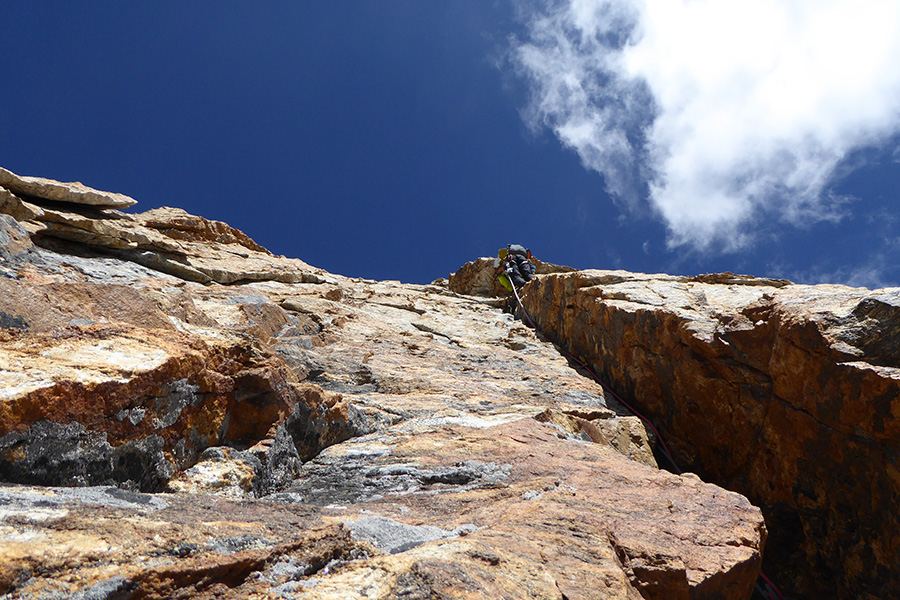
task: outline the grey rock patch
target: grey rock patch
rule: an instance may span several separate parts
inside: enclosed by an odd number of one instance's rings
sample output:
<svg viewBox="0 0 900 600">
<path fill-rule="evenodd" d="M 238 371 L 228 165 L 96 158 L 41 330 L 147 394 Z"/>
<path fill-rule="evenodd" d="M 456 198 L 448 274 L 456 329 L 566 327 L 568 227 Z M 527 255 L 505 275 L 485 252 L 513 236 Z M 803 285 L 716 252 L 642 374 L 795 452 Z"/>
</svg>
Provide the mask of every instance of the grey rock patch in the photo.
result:
<svg viewBox="0 0 900 600">
<path fill-rule="evenodd" d="M 277 597 L 286 600 L 297 600 L 303 597 L 304 590 L 314 588 L 319 585 L 321 580 L 313 577 L 300 581 L 290 581 L 274 587 L 269 591 Z"/>
<path fill-rule="evenodd" d="M 7 314 L 7 313 L 0 311 L 0 328 L 5 329 L 15 329 L 28 330 L 28 323 L 20 316 Z"/>
<path fill-rule="evenodd" d="M 463 524 L 454 529 L 453 532 L 455 534 L 462 537 L 466 536 L 478 530 L 480 528 L 472 524 Z"/>
<path fill-rule="evenodd" d="M 8 516 L 25 515 L 31 511 L 45 511 L 49 514 L 64 511 L 68 507 L 82 505 L 125 509 L 137 512 L 151 512 L 164 509 L 169 506 L 165 499 L 157 495 L 132 492 L 114 487 L 101 486 L 77 488 L 41 487 L 2 485 L 0 489 L 0 518 L 6 512 Z"/>
<path fill-rule="evenodd" d="M 161 273 L 166 274 L 178 279 L 206 284 L 213 282 L 213 278 L 201 271 L 188 265 L 184 257 L 161 251 L 156 252 L 137 249 L 119 249 L 114 252 L 120 259 L 133 262 L 143 267 Z"/>
<path fill-rule="evenodd" d="M 215 446 L 204 449 L 198 458 L 202 461 L 222 462 L 229 458 L 229 449 L 226 447 Z"/>
<path fill-rule="evenodd" d="M 116 576 L 112 578 L 89 587 L 76 593 L 72 596 L 72 600 L 123 600 L 128 597 L 135 585 L 122 576 Z"/>
<path fill-rule="evenodd" d="M 382 498 L 388 495 L 417 493 L 432 494 L 464 492 L 472 489 L 502 487 L 511 470 L 511 465 L 473 461 L 461 462 L 449 467 L 423 468 L 413 463 L 387 464 L 371 464 L 379 458 L 362 456 L 358 460 L 341 456 L 322 455 L 302 466 L 298 479 L 286 490 L 304 498 L 305 502 L 321 506 L 336 504 L 352 504 Z"/>
<path fill-rule="evenodd" d="M 200 550 L 199 544 L 191 542 L 182 542 L 173 546 L 167 553 L 171 556 L 182 558 L 188 557 L 197 554 Z"/>
<path fill-rule="evenodd" d="M 270 589 L 270 593 L 279 598 L 283 598 L 285 600 L 293 600 L 299 597 L 297 594 L 301 593 L 304 586 L 301 582 L 295 581 L 289 581 L 285 583 L 274 587 Z"/>
<path fill-rule="evenodd" d="M 314 407 L 307 406 L 304 402 L 300 402 L 295 405 L 291 414 L 279 427 L 275 444 L 279 444 L 280 436 L 288 435 L 300 460 L 308 460 L 320 453 L 325 448 L 363 434 L 357 427 L 366 425 L 359 417 L 358 411 L 350 411 L 350 418 L 346 420 L 329 418 L 327 412 Z"/>
<path fill-rule="evenodd" d="M 122 576 L 116 576 L 73 593 L 69 592 L 57 591 L 41 594 L 38 600 L 126 600 L 131 597 L 136 585 Z"/>
<path fill-rule="evenodd" d="M 66 280 L 76 280 L 84 278 L 97 283 L 115 283 L 124 284 L 133 283 L 149 278 L 179 280 L 176 278 L 122 259 L 106 257 L 84 257 L 71 254 L 61 254 L 53 251 L 38 247 L 30 258 L 30 262 L 40 266 L 49 273 L 57 275 Z"/>
<path fill-rule="evenodd" d="M 87 318 L 76 318 L 71 320 L 68 324 L 71 326 L 88 326 L 92 325 L 96 323 L 93 319 Z"/>
<path fill-rule="evenodd" d="M 136 426 L 143 418 L 146 412 L 144 409 L 120 409 L 115 416 L 116 420 L 120 422 L 127 420 Z M 136 416 L 135 411 L 140 411 Z"/>
<path fill-rule="evenodd" d="M 28 233 L 16 219 L 9 215 L 4 214 L 0 214 L 0 258 L 7 260 L 23 254 L 33 251 L 33 244 Z"/>
<path fill-rule="evenodd" d="M 265 296 L 258 294 L 249 294 L 247 295 L 238 295 L 225 298 L 224 302 L 228 304 L 246 304 L 253 305 L 268 304 L 272 302 Z"/>
<path fill-rule="evenodd" d="M 161 418 L 155 418 L 153 424 L 155 429 L 159 429 L 172 426 L 178 419 L 184 409 L 188 406 L 195 406 L 199 405 L 203 398 L 199 393 L 200 387 L 196 385 L 189 384 L 187 379 L 182 379 L 169 384 L 169 393 L 162 397 L 156 399 L 157 409 L 164 408 L 165 412 Z"/>
<path fill-rule="evenodd" d="M 265 469 L 263 475 L 257 478 L 258 483 L 257 492 L 260 496 L 273 493 L 282 490 L 290 485 L 299 472 L 302 462 L 290 433 L 287 428 L 282 426 L 277 429 L 275 440 L 264 457 L 265 463 Z M 296 501 L 303 502 L 302 495 Z M 292 498 L 284 501 L 290 502 L 294 501 Z"/>
<path fill-rule="evenodd" d="M 357 540 L 371 543 L 378 549 L 391 554 L 403 552 L 425 543 L 459 536 L 456 531 L 449 531 L 433 526 L 413 526 L 383 517 L 366 515 L 345 524 L 350 528 L 352 537 Z"/>
<path fill-rule="evenodd" d="M 220 538 L 206 544 L 211 550 L 221 554 L 231 554 L 248 550 L 262 549 L 271 547 L 276 544 L 271 540 L 258 536 L 248 534 L 235 537 Z"/>
<path fill-rule="evenodd" d="M 305 503 L 305 497 L 297 493 L 291 492 L 278 492 L 265 497 L 268 500 L 288 504 Z"/>
<path fill-rule="evenodd" d="M 606 407 L 606 401 L 602 396 L 583 390 L 568 390 L 564 395 L 557 397 L 557 402 L 566 402 L 577 405 L 583 405 L 587 407 Z"/>
<path fill-rule="evenodd" d="M 115 485 L 151 492 L 160 490 L 174 473 L 174 466 L 166 458 L 162 450 L 164 441 L 157 434 L 138 440 L 133 440 L 114 448 L 109 444 L 105 433 L 89 432 L 82 424 L 75 422 L 64 425 L 48 421 L 39 421 L 24 432 L 10 432 L 0 438 L 0 481 L 51 486 L 82 486 Z"/>
<path fill-rule="evenodd" d="M 298 580 L 312 573 L 314 569 L 311 564 L 299 562 L 293 557 L 283 557 L 270 567 L 266 575 L 270 580 L 279 581 L 285 580 L 292 581 Z"/>
<path fill-rule="evenodd" d="M 355 404 L 350 404 L 348 408 L 349 422 L 352 427 L 358 435 L 366 435 L 387 430 L 390 427 L 398 423 L 402 417 L 398 415 L 389 414 L 374 407 L 364 406 L 359 406 Z"/>
</svg>

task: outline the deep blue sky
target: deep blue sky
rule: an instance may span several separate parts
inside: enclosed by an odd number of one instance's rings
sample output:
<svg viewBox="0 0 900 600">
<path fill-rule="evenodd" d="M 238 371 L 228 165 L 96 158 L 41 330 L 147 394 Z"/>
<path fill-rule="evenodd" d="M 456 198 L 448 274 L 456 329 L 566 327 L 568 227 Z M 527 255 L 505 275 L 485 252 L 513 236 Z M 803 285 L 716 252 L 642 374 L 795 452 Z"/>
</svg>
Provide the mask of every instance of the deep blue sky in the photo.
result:
<svg viewBox="0 0 900 600">
<path fill-rule="evenodd" d="M 481 0 L 409 2 L 275 2 L 259 4 L 206 2 L 17 2 L 4 5 L 4 32 L 0 44 L 4 81 L 0 102 L 1 165 L 17 173 L 73 181 L 135 197 L 135 212 L 166 205 L 232 224 L 271 250 L 344 275 L 425 283 L 512 242 L 524 244 L 543 260 L 580 267 L 691 274 L 724 270 L 800 280 L 900 285 L 900 223 L 894 222 L 900 182 L 900 166 L 887 148 L 854 156 L 859 167 L 837 183 L 834 192 L 857 197 L 843 222 L 814 224 L 805 231 L 773 224 L 765 240 L 746 252 L 709 256 L 665 249 L 665 227 L 650 214 L 623 213 L 604 192 L 603 177 L 582 167 L 577 154 L 565 149 L 551 132 L 531 132 L 520 114 L 528 102 L 526 86 L 505 58 L 511 35 L 523 35 L 510 2 Z"/>
</svg>

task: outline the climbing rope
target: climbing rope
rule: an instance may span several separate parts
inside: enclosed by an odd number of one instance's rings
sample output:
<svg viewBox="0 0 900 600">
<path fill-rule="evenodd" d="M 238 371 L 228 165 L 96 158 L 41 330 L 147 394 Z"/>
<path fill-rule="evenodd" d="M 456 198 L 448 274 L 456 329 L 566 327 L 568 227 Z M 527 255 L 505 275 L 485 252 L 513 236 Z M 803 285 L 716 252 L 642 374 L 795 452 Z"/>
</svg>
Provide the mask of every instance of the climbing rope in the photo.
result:
<svg viewBox="0 0 900 600">
<path fill-rule="evenodd" d="M 609 386 L 605 384 L 583 360 L 579 359 L 561 347 L 557 346 L 562 354 L 582 367 L 602 388 L 653 431 L 660 446 L 660 450 L 679 475 L 683 473 L 674 460 L 660 433 L 650 420 L 644 416 L 612 390 Z M 771 600 L 786 600 L 775 584 L 760 569 L 759 576 L 763 583 L 757 582 L 755 587 L 762 597 Z M 514 284 L 512 290 L 517 303 L 525 319 L 536 332 L 541 329 L 536 325 L 529 315 L 523 304 Z"/>
</svg>

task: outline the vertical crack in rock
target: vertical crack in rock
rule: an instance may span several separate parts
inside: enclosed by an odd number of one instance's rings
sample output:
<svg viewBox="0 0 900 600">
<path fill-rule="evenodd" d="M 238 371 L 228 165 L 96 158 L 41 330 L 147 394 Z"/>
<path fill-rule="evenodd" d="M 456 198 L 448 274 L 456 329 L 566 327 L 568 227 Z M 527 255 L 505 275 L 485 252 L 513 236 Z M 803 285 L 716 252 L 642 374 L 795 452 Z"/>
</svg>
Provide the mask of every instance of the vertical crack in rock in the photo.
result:
<svg viewBox="0 0 900 600">
<path fill-rule="evenodd" d="M 900 291 L 869 290 L 833 285 L 806 286 L 726 274 L 687 278 L 602 271 L 586 271 L 540 278 L 525 291 L 525 306 L 542 330 L 576 354 L 584 357 L 604 379 L 656 423 L 681 466 L 699 471 L 708 480 L 745 494 L 763 508 L 770 530 L 766 570 L 788 593 L 806 597 L 891 597 L 900 593 L 900 560 L 900 517 L 890 508 L 900 493 L 900 469 L 896 441 L 900 432 L 900 369 L 897 358 Z"/>
</svg>

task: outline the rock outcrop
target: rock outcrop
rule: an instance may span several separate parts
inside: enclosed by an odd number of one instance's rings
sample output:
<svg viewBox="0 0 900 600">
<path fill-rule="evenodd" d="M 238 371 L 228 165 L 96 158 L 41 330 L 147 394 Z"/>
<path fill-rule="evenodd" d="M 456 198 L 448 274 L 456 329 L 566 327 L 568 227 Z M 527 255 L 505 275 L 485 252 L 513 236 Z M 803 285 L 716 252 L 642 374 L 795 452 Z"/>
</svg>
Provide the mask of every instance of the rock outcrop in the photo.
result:
<svg viewBox="0 0 900 600">
<path fill-rule="evenodd" d="M 542 277 L 527 288 L 522 301 L 542 331 L 587 361 L 612 386 L 656 423 L 679 464 L 710 481 L 744 494 L 763 509 L 770 534 L 765 569 L 792 595 L 807 598 L 884 598 L 900 596 L 900 515 L 895 508 L 900 494 L 898 454 L 900 422 L 900 289 L 867 290 L 834 285 L 798 286 L 785 281 L 722 274 L 689 278 L 610 271 L 586 271 Z"/>
<path fill-rule="evenodd" d="M 169 208 L 133 215 L 43 192 L 55 187 L 44 181 L 37 188 L 8 186 L 0 207 L 0 480 L 0 593 L 12 598 L 583 598 L 749 598 L 767 539 L 762 514 L 743 497 L 690 476 L 658 470 L 647 435 L 637 418 L 618 412 L 599 386 L 574 371 L 553 345 L 487 299 L 457 294 L 443 285 L 410 285 L 346 278 L 268 252 L 235 228 Z"/>
<path fill-rule="evenodd" d="M 6 169 L 0 167 L 0 186 L 17 195 L 37 198 L 39 202 L 55 201 L 64 203 L 86 205 L 104 208 L 127 208 L 136 204 L 135 200 L 122 194 L 103 192 L 86 186 L 79 182 L 65 183 L 38 177 L 19 176 Z"/>
<path fill-rule="evenodd" d="M 495 259 L 487 257 L 482 257 L 467 263 L 449 277 L 448 286 L 450 290 L 461 294 L 490 297 L 505 297 L 509 292 L 499 282 L 495 272 Z M 573 268 L 544 262 L 534 257 L 535 274 L 563 273 L 577 271 Z"/>
</svg>

